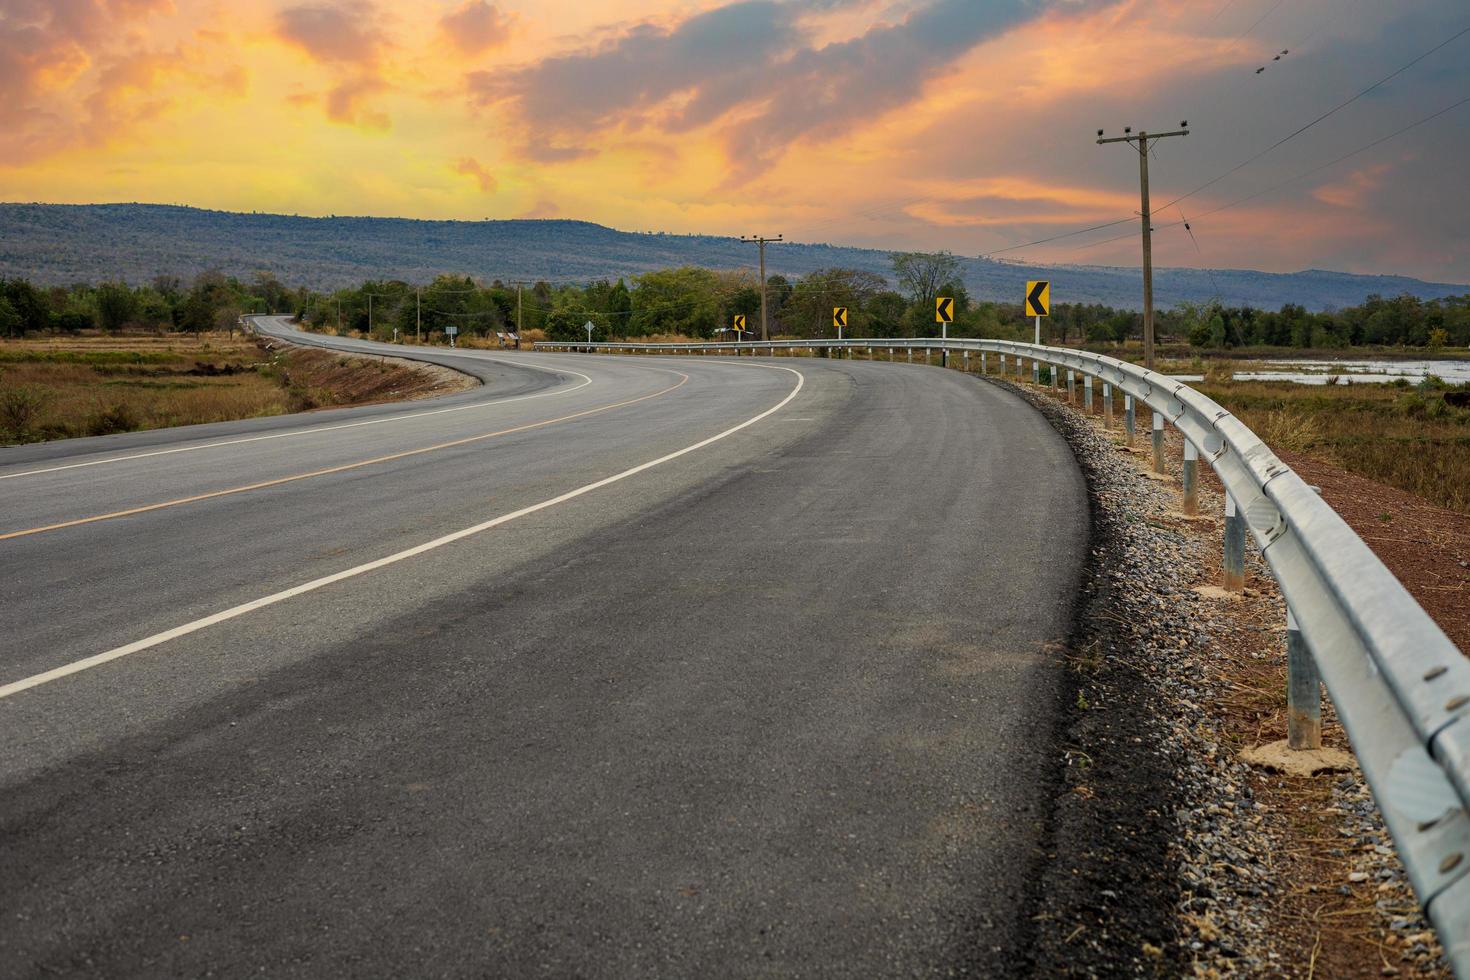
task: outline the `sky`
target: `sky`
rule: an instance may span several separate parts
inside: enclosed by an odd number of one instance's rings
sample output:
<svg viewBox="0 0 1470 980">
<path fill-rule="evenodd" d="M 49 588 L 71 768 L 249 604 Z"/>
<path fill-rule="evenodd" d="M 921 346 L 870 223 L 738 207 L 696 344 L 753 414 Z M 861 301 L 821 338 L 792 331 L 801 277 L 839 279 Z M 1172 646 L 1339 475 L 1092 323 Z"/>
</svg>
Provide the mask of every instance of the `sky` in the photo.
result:
<svg viewBox="0 0 1470 980">
<path fill-rule="evenodd" d="M 781 235 L 793 240 L 1071 264 L 1138 265 L 1139 159 L 1130 144 L 1097 145 L 1096 132 L 1191 130 L 1156 144 L 1149 159 L 1157 265 L 1295 271 L 1312 267 L 1470 283 L 1469 105 L 1470 78 L 1470 25 L 1461 0 L 642 0 L 0 0 L 0 200 L 81 203 L 137 201 L 243 211 L 452 219 L 573 218 L 633 231 Z"/>
</svg>

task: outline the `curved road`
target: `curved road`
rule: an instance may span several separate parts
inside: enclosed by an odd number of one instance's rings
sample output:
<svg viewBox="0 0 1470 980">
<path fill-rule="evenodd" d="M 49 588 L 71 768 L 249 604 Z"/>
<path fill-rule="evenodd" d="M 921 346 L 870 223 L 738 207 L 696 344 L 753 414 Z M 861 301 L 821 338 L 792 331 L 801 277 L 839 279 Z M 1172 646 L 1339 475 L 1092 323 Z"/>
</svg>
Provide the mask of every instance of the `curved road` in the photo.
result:
<svg viewBox="0 0 1470 980">
<path fill-rule="evenodd" d="M 1049 645 L 1065 636 L 1088 528 L 1084 484 L 1066 445 L 1035 411 L 996 386 L 923 366 L 804 359 L 630 358 L 413 349 L 296 334 L 302 342 L 430 359 L 476 374 L 483 386 L 449 398 L 0 450 L 0 975 L 884 975 L 1003 971 L 1025 958 L 1034 874 L 1045 839 L 1060 666 Z M 284 321 L 264 319 L 262 333 L 295 335 Z"/>
</svg>

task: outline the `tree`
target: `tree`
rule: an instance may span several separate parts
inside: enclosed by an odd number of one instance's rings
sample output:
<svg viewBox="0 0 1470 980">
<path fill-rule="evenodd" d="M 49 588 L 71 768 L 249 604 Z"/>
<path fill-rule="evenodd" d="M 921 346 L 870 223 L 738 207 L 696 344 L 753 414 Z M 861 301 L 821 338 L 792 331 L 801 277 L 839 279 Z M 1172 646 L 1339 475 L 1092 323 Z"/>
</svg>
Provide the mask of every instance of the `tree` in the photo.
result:
<svg viewBox="0 0 1470 980">
<path fill-rule="evenodd" d="M 96 294 L 96 308 L 101 329 L 107 332 L 115 332 L 120 330 L 131 322 L 137 308 L 136 296 L 127 285 L 120 283 L 105 283 L 98 287 Z"/>
<path fill-rule="evenodd" d="M 22 319 L 7 297 L 0 296 L 0 335 L 7 336 L 18 336 L 22 331 Z"/>
<path fill-rule="evenodd" d="M 51 310 L 45 298 L 39 290 L 23 279 L 0 280 L 0 295 L 7 299 L 18 316 L 20 323 L 18 334 L 43 331 L 51 325 Z"/>
<path fill-rule="evenodd" d="M 960 261 L 948 251 L 935 253 L 892 253 L 891 260 L 897 281 L 915 305 L 931 307 L 944 284 L 959 279 L 962 271 Z"/>
<path fill-rule="evenodd" d="M 198 332 L 208 331 L 216 327 L 216 311 L 231 302 L 233 298 L 229 282 L 219 270 L 209 270 L 198 275 L 189 292 L 178 307 L 179 325 L 180 329 Z"/>
<path fill-rule="evenodd" d="M 590 322 L 594 325 L 594 340 L 600 333 L 604 339 L 607 335 L 605 316 L 580 303 L 555 309 L 547 316 L 545 330 L 549 340 L 563 342 L 586 341 L 588 338 L 585 325 Z"/>
<path fill-rule="evenodd" d="M 722 300 L 719 277 L 711 270 L 694 267 L 681 268 L 646 273 L 636 278 L 636 289 L 632 291 L 632 313 L 627 331 L 629 336 L 644 336 L 656 334 L 674 334 L 705 337 L 712 336 L 719 323 Z"/>
</svg>

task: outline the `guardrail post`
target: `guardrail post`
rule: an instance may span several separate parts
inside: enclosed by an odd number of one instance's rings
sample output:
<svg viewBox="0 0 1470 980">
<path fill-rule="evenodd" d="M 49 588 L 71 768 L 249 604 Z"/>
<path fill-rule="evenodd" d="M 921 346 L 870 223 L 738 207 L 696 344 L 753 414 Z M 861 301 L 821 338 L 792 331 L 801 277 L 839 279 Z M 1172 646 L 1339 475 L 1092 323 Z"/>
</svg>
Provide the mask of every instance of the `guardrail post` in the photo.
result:
<svg viewBox="0 0 1470 980">
<path fill-rule="evenodd" d="M 1232 495 L 1226 490 L 1225 499 L 1225 517 L 1223 559 L 1224 586 L 1228 591 L 1243 592 L 1245 583 L 1244 563 L 1245 541 L 1245 522 Z"/>
<path fill-rule="evenodd" d="M 1287 617 L 1288 701 L 1288 748 L 1294 750 L 1315 750 L 1321 748 L 1321 699 L 1320 678 L 1315 661 L 1305 643 L 1294 615 L 1288 607 Z"/>
<path fill-rule="evenodd" d="M 999 356 L 999 373 L 1000 377 L 1004 378 L 1007 372 L 1007 362 L 1006 355 L 1002 352 Z"/>
<path fill-rule="evenodd" d="M 1164 457 L 1164 419 L 1161 413 L 1156 410 L 1152 413 L 1152 431 L 1153 469 L 1156 474 L 1162 475 L 1166 473 L 1166 469 Z"/>
<path fill-rule="evenodd" d="M 1184 444 L 1184 458 L 1182 474 L 1183 493 L 1182 512 L 1192 517 L 1198 513 L 1198 449 L 1186 438 Z"/>
<path fill-rule="evenodd" d="M 907 358 L 908 363 L 912 364 L 912 357 L 913 349 L 911 346 L 906 348 Z"/>
<path fill-rule="evenodd" d="M 1051 388 L 1054 394 L 1059 390 L 1058 367 L 1054 364 L 1049 364 L 1048 367 L 1050 378 Z"/>
<path fill-rule="evenodd" d="M 981 358 L 981 371 L 982 375 L 988 375 L 987 352 L 982 351 L 980 356 Z"/>
<path fill-rule="evenodd" d="M 969 352 L 966 348 L 962 353 L 962 370 L 968 373 L 969 369 L 968 363 L 969 361 Z"/>
<path fill-rule="evenodd" d="M 1089 414 L 1094 413 L 1094 406 L 1093 379 L 1091 375 L 1084 375 L 1084 409 Z"/>
<path fill-rule="evenodd" d="M 1040 382 L 1040 366 L 1039 361 L 1034 358 L 1032 360 L 1032 381 L 1033 385 L 1039 386 Z"/>
<path fill-rule="evenodd" d="M 1112 427 L 1114 419 L 1112 387 L 1110 383 L 1104 382 L 1103 387 L 1103 399 L 1105 422 L 1105 428 L 1110 431 Z"/>
<path fill-rule="evenodd" d="M 1136 407 L 1133 395 L 1125 395 L 1125 425 L 1127 441 L 1127 446 L 1133 447 L 1136 437 Z"/>
<path fill-rule="evenodd" d="M 1075 404 L 1076 386 L 1076 381 L 1075 372 L 1071 369 L 1067 369 L 1067 396 L 1069 405 Z"/>
</svg>

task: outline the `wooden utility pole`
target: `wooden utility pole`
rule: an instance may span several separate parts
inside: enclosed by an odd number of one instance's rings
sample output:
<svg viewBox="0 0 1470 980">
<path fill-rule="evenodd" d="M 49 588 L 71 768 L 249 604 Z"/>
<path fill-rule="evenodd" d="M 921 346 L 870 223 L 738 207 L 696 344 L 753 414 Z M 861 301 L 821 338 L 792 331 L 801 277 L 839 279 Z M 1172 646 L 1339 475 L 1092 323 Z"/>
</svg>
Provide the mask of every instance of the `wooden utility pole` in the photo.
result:
<svg viewBox="0 0 1470 980">
<path fill-rule="evenodd" d="M 416 344 L 421 344 L 421 288 L 416 288 Z"/>
<path fill-rule="evenodd" d="M 765 267 L 765 246 L 769 243 L 779 243 L 784 241 L 784 234 L 771 238 L 767 238 L 759 236 L 742 236 L 740 241 L 757 243 L 759 247 L 759 264 L 761 307 L 761 335 L 762 341 L 769 341 L 767 286 Z"/>
<path fill-rule="evenodd" d="M 1097 144 L 1125 142 L 1134 143 L 1139 154 L 1140 166 L 1143 288 L 1144 294 L 1144 343 L 1145 367 L 1152 370 L 1155 364 L 1151 231 L 1152 233 L 1148 167 L 1149 141 L 1171 137 L 1189 135 L 1188 121 L 1181 121 L 1181 130 L 1157 134 L 1141 131 L 1135 135 L 1131 134 L 1131 127 L 1124 130 L 1125 136 L 1105 138 L 1103 130 L 1098 130 Z"/>
<path fill-rule="evenodd" d="M 523 283 L 517 282 L 517 318 L 516 341 L 515 348 L 519 351 L 521 342 L 522 322 L 522 295 Z"/>
</svg>

